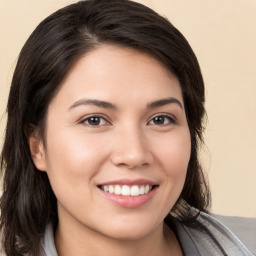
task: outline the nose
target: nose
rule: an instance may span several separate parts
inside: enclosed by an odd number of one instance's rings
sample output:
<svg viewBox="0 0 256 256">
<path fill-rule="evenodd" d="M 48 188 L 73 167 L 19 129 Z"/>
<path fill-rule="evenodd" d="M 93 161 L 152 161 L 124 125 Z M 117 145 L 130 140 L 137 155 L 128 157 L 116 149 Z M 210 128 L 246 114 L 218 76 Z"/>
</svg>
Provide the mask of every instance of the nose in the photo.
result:
<svg viewBox="0 0 256 256">
<path fill-rule="evenodd" d="M 130 169 L 134 169 L 149 165 L 153 162 L 153 157 L 148 140 L 143 129 L 133 126 L 127 127 L 121 129 L 116 135 L 115 133 L 115 138 L 113 142 L 113 150 L 112 154 L 111 159 L 114 165 L 118 166 L 122 166 Z"/>
</svg>

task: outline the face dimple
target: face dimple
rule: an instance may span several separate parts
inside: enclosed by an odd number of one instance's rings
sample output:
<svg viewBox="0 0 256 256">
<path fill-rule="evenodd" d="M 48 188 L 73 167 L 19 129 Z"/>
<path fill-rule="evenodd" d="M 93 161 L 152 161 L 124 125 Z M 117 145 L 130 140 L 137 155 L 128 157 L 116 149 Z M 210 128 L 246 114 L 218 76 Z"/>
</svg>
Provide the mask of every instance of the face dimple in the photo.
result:
<svg viewBox="0 0 256 256">
<path fill-rule="evenodd" d="M 60 90 L 51 103 L 48 110 L 46 140 L 47 148 L 46 171 L 58 202 L 59 225 L 64 226 L 78 233 L 82 230 L 87 233 L 92 230 L 98 234 L 110 237 L 114 239 L 139 237 L 143 238 L 162 227 L 163 220 L 175 203 L 179 196 L 183 187 L 190 155 L 190 135 L 187 123 L 181 89 L 177 78 L 169 73 L 161 63 L 146 54 L 131 49 L 112 46 L 103 46 L 83 57 L 76 63 L 67 76 Z M 73 228 L 74 222 L 79 229 Z"/>
</svg>

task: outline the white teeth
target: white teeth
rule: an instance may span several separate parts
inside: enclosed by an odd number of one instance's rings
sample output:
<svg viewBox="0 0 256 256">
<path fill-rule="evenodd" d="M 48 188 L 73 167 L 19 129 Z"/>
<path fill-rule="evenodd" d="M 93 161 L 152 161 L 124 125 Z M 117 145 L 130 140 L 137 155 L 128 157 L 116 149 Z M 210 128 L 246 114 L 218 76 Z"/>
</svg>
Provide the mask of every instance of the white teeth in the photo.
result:
<svg viewBox="0 0 256 256">
<path fill-rule="evenodd" d="M 137 186 L 132 186 L 131 189 L 131 196 L 138 196 L 140 194 L 139 187 Z"/>
<path fill-rule="evenodd" d="M 108 189 L 109 194 L 110 193 L 114 193 L 114 188 L 111 184 Z"/>
<path fill-rule="evenodd" d="M 140 188 L 140 192 L 139 190 L 140 194 L 144 194 L 145 193 L 144 190 L 144 186 L 141 186 Z"/>
<path fill-rule="evenodd" d="M 150 188 L 149 185 L 146 185 L 144 191 L 145 194 L 148 193 Z"/>
<path fill-rule="evenodd" d="M 119 195 L 123 194 L 122 193 L 122 190 L 120 186 L 118 185 L 115 186 L 114 194 Z"/>
<path fill-rule="evenodd" d="M 152 188 L 152 186 L 150 185 L 131 185 L 133 186 L 125 185 L 105 185 L 100 188 L 106 192 L 107 192 L 118 195 L 129 196 L 137 196 L 149 193 L 149 192 Z"/>
<path fill-rule="evenodd" d="M 126 185 L 122 186 L 122 195 L 127 196 L 131 195 L 130 194 L 130 187 Z"/>
</svg>

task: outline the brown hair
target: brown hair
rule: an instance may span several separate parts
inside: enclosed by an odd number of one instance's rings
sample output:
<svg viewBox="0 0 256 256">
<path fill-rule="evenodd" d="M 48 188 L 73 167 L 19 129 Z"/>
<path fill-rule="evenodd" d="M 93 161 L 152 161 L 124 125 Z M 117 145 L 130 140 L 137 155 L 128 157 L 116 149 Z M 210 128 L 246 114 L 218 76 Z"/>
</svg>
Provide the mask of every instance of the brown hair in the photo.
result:
<svg viewBox="0 0 256 256">
<path fill-rule="evenodd" d="M 3 183 L 3 193 L 0 204 L 1 209 L 0 226 L 3 237 L 3 246 L 8 256 L 23 255 L 37 255 L 40 239 L 44 232 L 47 223 L 51 222 L 56 227 L 58 220 L 56 202 L 56 198 L 52 190 L 46 173 L 38 171 L 32 161 L 26 135 L 28 127 L 35 127 L 39 128 L 43 137 L 44 122 L 49 104 L 59 88 L 62 81 L 67 73 L 76 61 L 84 54 L 95 49 L 98 45 L 106 43 L 133 48 L 147 53 L 159 60 L 178 78 L 181 86 L 192 143 L 191 154 L 185 184 L 181 194 L 171 213 L 185 223 L 190 218 L 189 205 L 205 212 L 210 201 L 209 190 L 201 167 L 198 160 L 198 147 L 202 140 L 203 127 L 202 123 L 205 112 L 204 105 L 204 84 L 197 59 L 188 43 L 181 33 L 167 20 L 152 10 L 140 4 L 126 0 L 89 0 L 76 3 L 59 10 L 42 21 L 28 39 L 21 51 L 12 81 L 7 108 L 8 117 L 4 144 L 1 156 L 1 169 L 4 176 Z"/>
</svg>

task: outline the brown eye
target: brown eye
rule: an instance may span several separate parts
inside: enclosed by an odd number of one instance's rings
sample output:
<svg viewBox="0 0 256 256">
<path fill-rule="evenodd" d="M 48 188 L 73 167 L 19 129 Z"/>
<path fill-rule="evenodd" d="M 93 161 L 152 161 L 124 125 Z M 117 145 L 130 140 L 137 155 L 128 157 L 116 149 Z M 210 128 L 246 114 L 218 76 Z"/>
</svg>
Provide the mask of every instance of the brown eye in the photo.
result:
<svg viewBox="0 0 256 256">
<path fill-rule="evenodd" d="M 97 116 L 91 116 L 87 118 L 82 121 L 82 123 L 83 123 L 90 126 L 98 126 L 102 125 L 107 124 L 107 122 L 103 117 Z"/>
<path fill-rule="evenodd" d="M 163 115 L 159 115 L 161 116 L 156 116 L 152 119 L 150 120 L 149 124 L 152 125 L 164 125 L 172 123 L 175 123 L 174 119 L 169 116 Z"/>
</svg>

